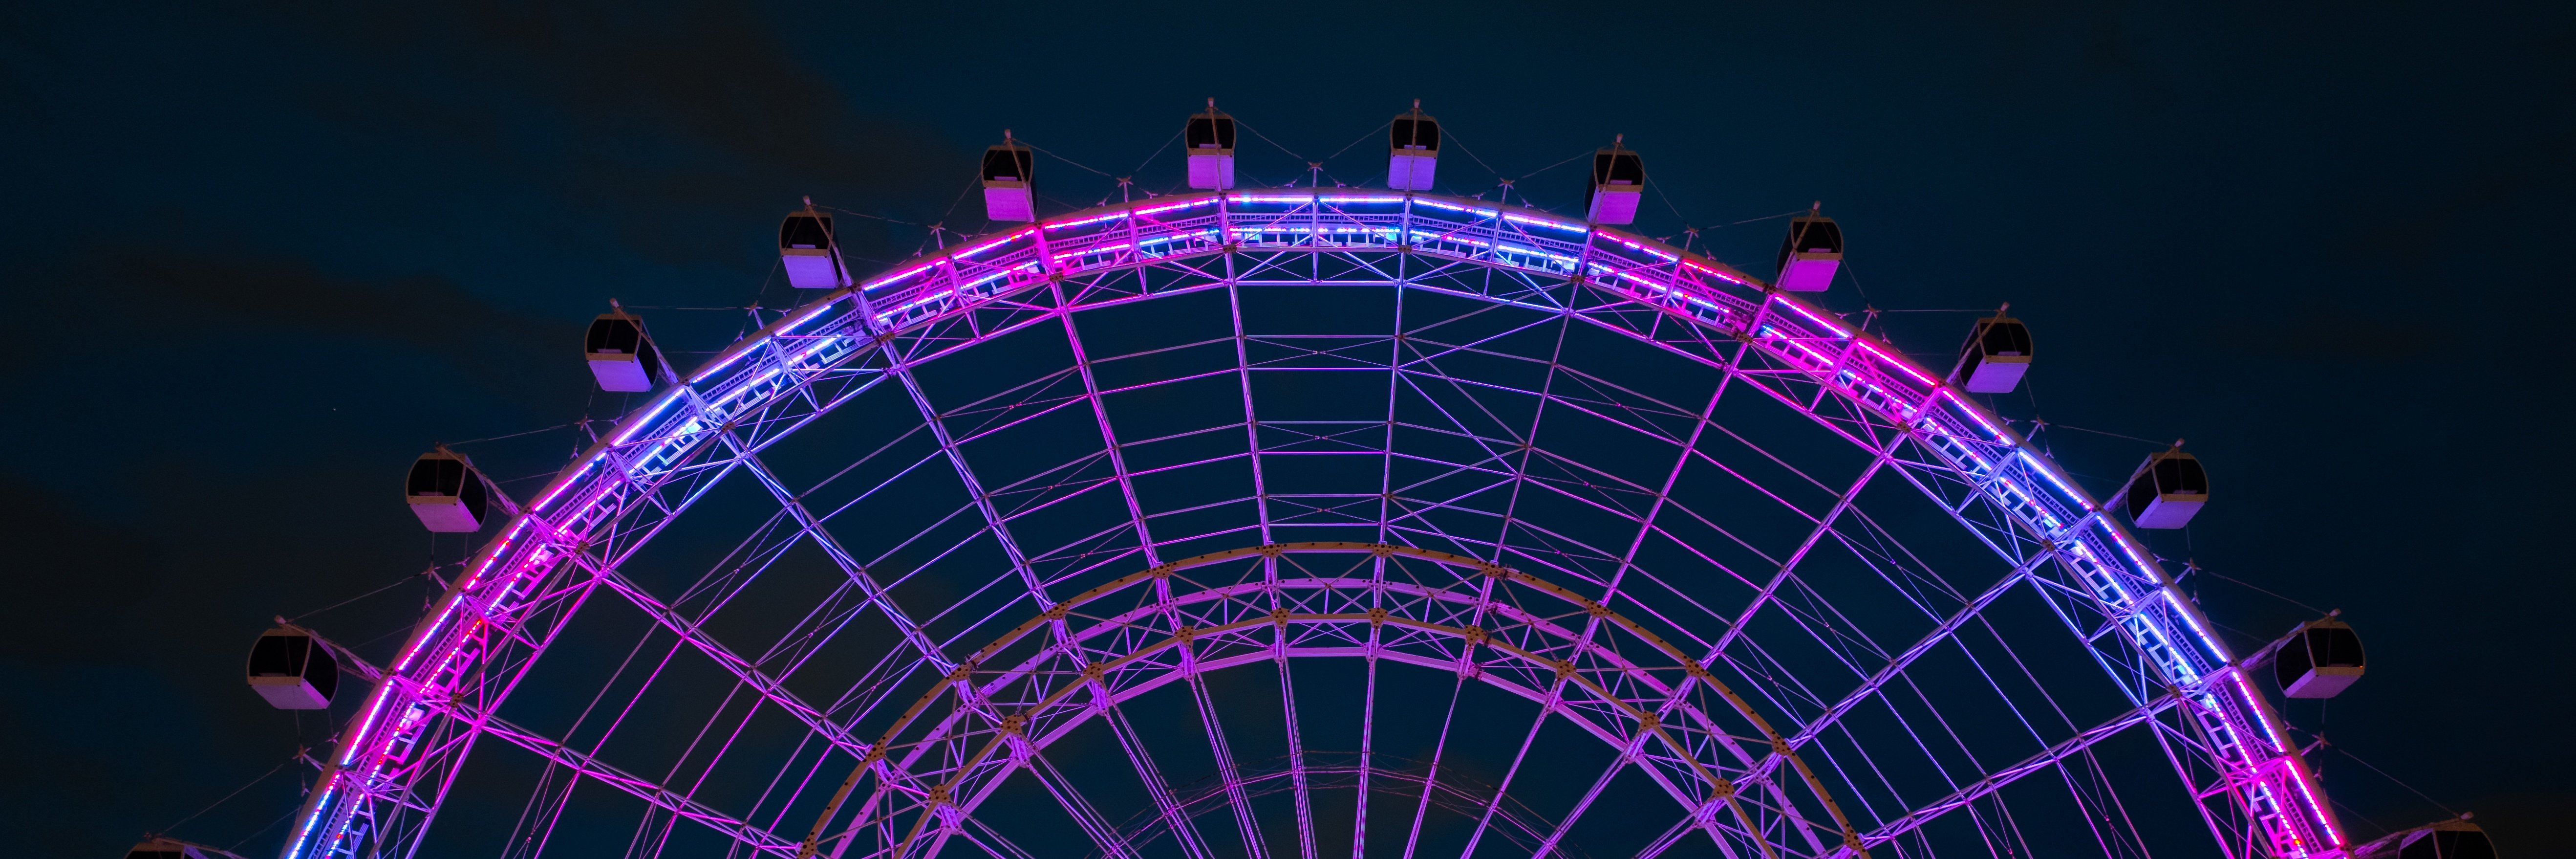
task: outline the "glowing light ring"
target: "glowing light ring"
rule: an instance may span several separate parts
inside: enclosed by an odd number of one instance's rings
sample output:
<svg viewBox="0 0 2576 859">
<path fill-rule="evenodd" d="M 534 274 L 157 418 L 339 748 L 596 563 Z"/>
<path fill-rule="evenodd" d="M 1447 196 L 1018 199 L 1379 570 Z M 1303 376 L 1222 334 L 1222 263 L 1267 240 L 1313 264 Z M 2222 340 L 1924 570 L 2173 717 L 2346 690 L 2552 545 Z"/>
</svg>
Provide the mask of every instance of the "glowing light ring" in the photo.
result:
<svg viewBox="0 0 2576 859">
<path fill-rule="evenodd" d="M 557 546 L 577 545 L 660 485 L 696 467 L 686 464 L 731 418 L 752 412 L 871 348 L 877 336 L 1045 283 L 1047 266 L 1068 275 L 1227 252 L 1236 247 L 1282 247 L 1411 252 L 1431 261 L 1482 266 L 1620 287 L 1629 298 L 1737 336 L 1851 400 L 1917 431 L 1926 444 L 2074 570 L 2169 686 L 2194 689 L 2190 711 L 2212 743 L 2227 754 L 2229 792 L 2278 855 L 2334 857 L 2344 844 L 2310 769 L 2282 740 L 2270 709 L 2140 546 L 2057 468 L 1955 390 L 1931 384 L 1935 375 L 1831 321 L 1827 315 L 1724 265 L 1619 231 L 1451 197 L 1337 192 L 1330 195 L 1203 195 L 1083 212 L 1010 233 L 828 295 L 727 349 L 677 387 L 662 392 L 561 473 L 469 563 L 467 572 L 436 602 L 341 740 L 281 856 L 353 856 L 366 832 L 352 825 L 364 805 L 399 782 L 412 749 L 440 718 L 435 708 L 473 667 L 494 622 L 506 622 L 531 583 L 553 574 L 569 556 Z M 2153 695 L 2119 682 L 2136 704 Z"/>
</svg>

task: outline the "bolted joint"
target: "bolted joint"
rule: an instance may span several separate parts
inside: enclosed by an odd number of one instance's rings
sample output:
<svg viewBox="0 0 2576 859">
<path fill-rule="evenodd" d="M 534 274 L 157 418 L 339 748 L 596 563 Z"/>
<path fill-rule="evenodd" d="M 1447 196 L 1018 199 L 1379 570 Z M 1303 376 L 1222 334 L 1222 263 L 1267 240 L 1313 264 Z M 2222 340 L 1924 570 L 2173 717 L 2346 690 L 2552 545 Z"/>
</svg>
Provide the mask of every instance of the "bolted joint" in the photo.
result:
<svg viewBox="0 0 2576 859">
<path fill-rule="evenodd" d="M 1568 678 L 1575 673 L 1575 665 L 1569 660 L 1558 660 L 1550 663 L 1556 677 L 1561 680 Z"/>
<path fill-rule="evenodd" d="M 1774 736 L 1770 741 L 1771 747 L 1775 754 L 1786 757 L 1791 753 L 1791 747 L 1788 741 L 1784 738 Z"/>
<path fill-rule="evenodd" d="M 1384 624 L 1389 616 L 1389 612 L 1384 607 L 1368 609 L 1367 616 L 1370 622 L 1374 626 Z"/>
<path fill-rule="evenodd" d="M 1660 720 L 1658 716 L 1650 712 L 1639 714 L 1638 723 L 1641 731 L 1651 731 L 1660 727 Z"/>
<path fill-rule="evenodd" d="M 1195 627 L 1190 625 L 1182 625 L 1175 632 L 1175 638 L 1180 642 L 1186 644 L 1192 641 L 1196 633 Z"/>
<path fill-rule="evenodd" d="M 944 785 L 933 786 L 925 800 L 926 804 L 932 807 L 937 807 L 947 805 L 950 799 L 950 786 Z"/>
<path fill-rule="evenodd" d="M 1607 618 L 1610 614 L 1610 610 L 1604 605 L 1598 603 L 1586 602 L 1585 607 L 1586 614 L 1595 618 Z"/>
<path fill-rule="evenodd" d="M 1380 543 L 1370 545 L 1371 553 L 1374 557 L 1383 558 L 1390 557 L 1394 552 L 1394 546 L 1390 544 Z M 1391 500 L 1391 493 L 1386 496 Z"/>
<path fill-rule="evenodd" d="M 1006 735 L 1020 735 L 1027 720 L 1025 715 L 1016 713 L 1004 718 L 1000 724 L 1000 728 Z"/>
<path fill-rule="evenodd" d="M 1279 607 L 1271 610 L 1268 615 L 1271 622 L 1282 627 L 1286 626 L 1292 613 L 1288 607 Z"/>
<path fill-rule="evenodd" d="M 1510 569 L 1497 564 L 1486 564 L 1481 566 L 1480 571 L 1485 575 L 1496 578 L 1509 578 Z"/>
<path fill-rule="evenodd" d="M 1060 603 L 1050 608 L 1043 614 L 1044 618 L 1050 621 L 1060 621 L 1066 619 L 1069 615 L 1069 604 Z"/>
<path fill-rule="evenodd" d="M 1106 662 L 1097 662 L 1086 665 L 1081 675 L 1087 682 L 1099 682 L 1104 678 L 1109 666 Z"/>
<path fill-rule="evenodd" d="M 1479 626 L 1470 625 L 1463 628 L 1463 637 L 1472 645 L 1484 644 L 1487 639 L 1487 632 Z"/>
<path fill-rule="evenodd" d="M 961 682 L 967 680 L 976 668 L 975 663 L 971 662 L 961 663 L 949 673 L 946 679 L 951 682 Z"/>
<path fill-rule="evenodd" d="M 1735 786 L 1728 780 L 1721 777 L 1716 780 L 1713 791 L 1714 795 L 1721 798 L 1733 796 L 1736 792 Z"/>
</svg>

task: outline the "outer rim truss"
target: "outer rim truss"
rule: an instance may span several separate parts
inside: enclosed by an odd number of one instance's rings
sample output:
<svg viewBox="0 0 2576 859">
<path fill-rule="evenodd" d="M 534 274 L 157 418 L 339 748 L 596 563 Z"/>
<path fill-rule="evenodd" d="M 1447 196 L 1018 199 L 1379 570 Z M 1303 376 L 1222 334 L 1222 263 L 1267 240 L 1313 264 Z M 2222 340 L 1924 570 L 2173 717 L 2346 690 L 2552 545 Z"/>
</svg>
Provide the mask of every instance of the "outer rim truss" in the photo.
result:
<svg viewBox="0 0 2576 859">
<path fill-rule="evenodd" d="M 483 550 L 419 626 L 330 759 L 281 856 L 354 855 L 364 840 L 417 837 L 472 738 L 442 740 L 440 711 L 477 671 L 521 675 L 587 588 L 562 584 L 574 567 L 608 570 L 759 449 L 905 367 L 1074 310 L 1239 284 L 1391 284 L 1568 315 L 1729 371 L 1870 450 L 1895 431 L 1931 454 L 1898 470 L 1934 499 L 1959 499 L 1952 516 L 2015 564 L 2049 560 L 2066 568 L 2065 598 L 2090 601 L 2107 619 L 2088 644 L 2132 701 L 2144 707 L 2161 690 L 2188 689 L 2194 749 L 2174 761 L 2201 798 L 2223 797 L 2230 811 L 2201 807 L 2230 856 L 2337 856 L 2342 849 L 2333 817 L 2300 753 L 2282 741 L 2279 720 L 2135 541 L 2027 441 L 1888 347 L 1726 266 L 1623 232 L 1434 195 L 1324 191 L 1192 195 L 1074 213 L 963 248 L 807 305 L 725 352 L 635 414 L 567 469 Z M 1995 507 L 2011 527 L 1999 529 L 1960 517 L 1971 502 Z M 1140 274 L 1154 268 L 1178 274 L 1174 284 L 1151 290 Z M 1329 255 L 1354 276 L 1323 278 L 1320 261 Z M 1725 352 L 1763 356 L 1761 367 L 1723 361 Z M 1028 300 L 1045 289 L 1058 296 L 1054 307 Z M 1858 418 L 1828 418 L 1828 401 Z"/>
</svg>

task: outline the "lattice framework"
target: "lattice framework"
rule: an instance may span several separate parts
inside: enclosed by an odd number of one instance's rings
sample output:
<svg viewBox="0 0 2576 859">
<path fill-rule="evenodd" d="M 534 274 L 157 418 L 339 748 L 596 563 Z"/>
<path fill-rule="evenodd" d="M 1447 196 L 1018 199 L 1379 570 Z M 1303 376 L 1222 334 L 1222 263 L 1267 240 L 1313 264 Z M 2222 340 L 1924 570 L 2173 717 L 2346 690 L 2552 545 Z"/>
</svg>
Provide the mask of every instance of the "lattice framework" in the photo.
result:
<svg viewBox="0 0 2576 859">
<path fill-rule="evenodd" d="M 2150 727 L 2227 856 L 2334 855 L 2338 840 L 2312 773 L 2164 573 L 2057 468 L 1993 418 L 1885 345 L 1720 264 L 1635 236 L 1460 199 L 1328 191 L 1201 195 L 1078 213 L 951 252 L 809 305 L 732 349 L 634 415 L 536 498 L 439 601 L 335 753 L 286 853 L 409 854 L 420 845 L 477 741 L 493 737 L 548 764 L 520 828 L 550 834 L 583 780 L 625 791 L 648 807 L 636 843 L 655 853 L 684 819 L 758 852 L 920 856 L 958 840 L 997 856 L 1030 855 L 971 812 L 1011 772 L 1036 780 L 1103 855 L 1139 856 L 1137 844 L 1044 757 L 1050 737 L 1102 716 L 1153 796 L 1158 830 L 1193 858 L 1216 853 L 1119 705 L 1169 683 L 1187 687 L 1219 752 L 1229 743 L 1201 677 L 1229 665 L 1277 661 L 1295 749 L 1291 656 L 1353 657 L 1380 660 L 1443 668 L 1517 693 L 1617 750 L 1617 764 L 1526 849 L 1549 854 L 1622 769 L 1634 765 L 1677 801 L 1678 822 L 1640 853 L 1657 855 L 1697 831 L 1726 856 L 1837 856 L 1856 849 L 1930 853 L 1922 824 L 1963 809 L 1989 837 L 2016 837 L 1998 791 L 2026 774 L 2058 772 L 2109 855 L 2145 852 L 2091 747 L 2132 727 Z M 1908 671 L 1978 633 L 2003 643 L 1989 610 L 2013 595 L 2035 597 L 2081 643 L 2129 708 L 2078 726 L 2026 665 L 2018 668 L 2056 718 L 2032 716 L 1976 661 L 2038 749 L 2005 765 L 1916 743 L 1949 792 L 1927 800 L 1875 767 L 1887 753 L 1851 727 L 1857 713 L 1941 712 Z M 659 674 L 684 656 L 720 670 L 732 689 L 665 778 L 635 775 L 577 741 L 497 716 L 594 596 L 652 624 L 617 676 Z M 750 482 L 777 508 L 716 568 L 669 599 L 626 573 L 640 550 L 730 479 Z M 920 423 L 859 457 L 882 478 L 857 492 L 785 478 L 766 458 L 825 414 L 898 394 Z M 1766 481 L 1703 449 L 1719 436 L 1764 451 L 1716 416 L 1732 391 L 1790 407 L 1866 456 L 1851 480 L 1807 473 L 1765 451 L 1780 471 Z M 750 655 L 726 646 L 708 622 L 801 546 L 822 554 L 840 581 L 770 645 Z M 1937 573 L 1859 501 L 1882 473 L 1920 492 L 2005 565 L 1993 579 Z M 1396 324 L 1380 333 L 1267 332 L 1246 328 L 1246 289 L 1392 287 Z M 1222 297 L 1232 329 L 1219 337 L 1096 356 L 1081 320 L 1115 307 Z M 1919 635 L 1881 642 L 1799 572 L 1819 546 L 1865 558 L 1927 624 Z M 957 403 L 924 377 L 981 344 L 1058 330 L 1072 353 L 1064 368 Z M 1609 332 L 1718 374 L 1705 401 L 1680 401 L 1563 360 L 1570 336 Z M 873 556 L 851 551 L 828 523 L 934 472 L 962 489 L 968 501 Z M 1260 419 L 1266 377 L 1346 371 L 1385 375 L 1383 418 Z M 1803 522 L 1800 541 L 1778 553 L 1674 497 L 1693 468 L 1730 474 Z M 749 810 L 723 811 L 696 795 L 758 718 L 787 719 L 803 739 Z M 1231 386 L 1242 398 L 1241 420 L 1122 440 L 1113 399 L 1188 384 Z M 1041 472 L 987 482 L 974 451 L 1067 414 L 1098 432 L 1098 449 Z M 1550 417 L 1609 425 L 1672 450 L 1668 465 L 1636 475 L 1540 442 Z M 839 635 L 881 625 L 898 644 L 825 699 L 798 689 Z M 923 569 L 970 560 L 1008 570 L 967 600 L 909 608 L 895 594 Z M 1708 608 L 1640 557 L 1677 546 L 1751 594 L 1734 612 Z M 1161 510 L 1140 483 L 1241 467 L 1250 494 Z M 1748 631 L 1776 617 L 1854 677 L 1847 688 L 1810 688 L 1802 662 Z M 1250 801 L 1261 783 L 1220 752 L 1218 788 L 1251 857 L 1268 852 Z M 1330 456 L 1378 461 L 1378 491 L 1297 491 L 1296 471 Z M 1258 573 L 1175 584 L 1173 552 L 1246 547 Z M 1032 551 L 1017 534 L 1106 497 L 1119 514 L 1094 530 Z M 1129 364 L 1208 351 L 1232 354 L 1202 371 L 1124 384 L 1101 377 Z M 1300 855 L 1319 854 L 1303 753 L 1287 758 Z M 1283 562 L 1351 550 L 1369 559 L 1368 575 L 1279 573 Z M 1501 784 L 1483 799 L 1476 834 L 1504 818 L 1509 787 L 1541 733 L 1533 726 Z M 1623 543 L 1550 529 L 1572 508 L 1617 524 Z M 1390 559 L 1503 574 L 1389 579 Z M 601 688 L 592 709 L 637 708 L 651 682 Z M 1619 656 L 1615 641 L 1660 643 L 1665 673 Z M 1194 528 L 1192 517 L 1234 503 L 1253 511 L 1230 528 Z M 1408 324 L 1405 301 L 1477 308 Z M 939 719 L 895 718 L 904 700 L 951 702 Z M 1580 608 L 1571 614 L 1523 609 L 1516 587 Z M 1231 435 L 1237 452 L 1163 457 Z M 850 770 L 849 799 L 827 801 L 833 770 Z M 1134 600 L 1116 615 L 1088 611 L 1109 593 Z M 1361 797 L 1387 772 L 1352 770 Z M 1442 782 L 1419 776 L 1425 809 Z"/>
</svg>

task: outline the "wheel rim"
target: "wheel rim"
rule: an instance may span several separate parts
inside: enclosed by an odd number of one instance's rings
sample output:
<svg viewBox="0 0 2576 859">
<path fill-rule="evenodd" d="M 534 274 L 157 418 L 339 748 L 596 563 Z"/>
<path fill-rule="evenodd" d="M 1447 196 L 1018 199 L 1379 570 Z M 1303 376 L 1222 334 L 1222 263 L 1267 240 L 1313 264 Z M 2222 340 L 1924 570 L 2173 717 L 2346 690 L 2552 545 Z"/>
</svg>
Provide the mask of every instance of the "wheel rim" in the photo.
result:
<svg viewBox="0 0 2576 859">
<path fill-rule="evenodd" d="M 1916 608 L 1924 635 L 1852 651 L 1886 662 L 1839 689 L 1772 692 L 1735 710 L 1784 725 L 1757 738 L 1789 753 L 1832 738 L 1924 658 L 2026 590 L 2087 637 L 2081 647 L 2128 705 L 2106 719 L 2033 734 L 2041 752 L 2005 765 L 1977 757 L 1942 796 L 1855 774 L 1878 764 L 1862 740 L 1820 772 L 1795 755 L 1747 756 L 1789 762 L 1803 795 L 1771 790 L 1777 809 L 1734 812 L 1733 855 L 1832 855 L 1861 849 L 1934 852 L 1923 824 L 2000 798 L 1999 790 L 2032 771 L 2070 772 L 2104 738 L 2144 725 L 2191 789 L 2214 836 L 2286 856 L 2321 853 L 2341 844 L 2311 772 L 2279 738 L 2277 721 L 2143 551 L 2057 468 L 1993 418 L 1888 346 L 1729 268 L 1641 237 L 1448 197 L 1339 193 L 1202 195 L 1078 213 L 966 247 L 815 302 L 735 346 L 625 420 L 519 513 L 426 618 L 340 743 L 284 855 L 347 853 L 371 843 L 417 848 L 478 738 L 494 737 L 589 781 L 617 787 L 671 820 L 691 820 L 759 852 L 921 853 L 915 837 L 853 850 L 857 838 L 782 838 L 833 787 L 805 774 L 783 802 L 731 813 L 508 720 L 512 697 L 590 592 L 620 595 L 770 708 L 792 715 L 841 770 L 875 746 L 854 727 L 890 717 L 868 705 L 806 703 L 776 672 L 780 652 L 745 656 L 720 644 L 691 604 L 715 570 L 668 603 L 624 567 L 686 510 L 727 482 L 760 486 L 778 507 L 766 526 L 827 555 L 846 583 L 834 598 L 900 615 L 902 581 L 879 581 L 888 554 L 860 557 L 839 542 L 812 475 L 793 485 L 763 462 L 799 431 L 853 402 L 901 397 L 936 454 L 921 461 L 952 470 L 970 500 L 939 521 L 979 531 L 992 599 L 939 606 L 942 618 L 971 607 L 975 622 L 897 622 L 895 634 L 925 667 L 1004 616 L 1024 616 L 1132 556 L 1160 567 L 1171 552 L 1294 543 L 1290 531 L 1433 551 L 1594 589 L 1593 604 L 1630 602 L 1694 648 L 1680 662 L 1731 671 L 1723 652 L 1790 599 L 1838 607 L 1798 574 L 1819 544 L 1903 540 L 1859 511 L 1870 486 L 1910 485 L 2003 565 L 1964 587 L 1934 574 Z M 1117 508 L 1093 538 L 1020 546 L 1045 510 L 1082 510 L 1015 475 L 988 486 L 976 471 L 1010 459 L 969 452 L 1047 414 L 1096 426 L 1098 435 L 1064 478 Z M 1421 457 L 1506 490 L 1491 505 L 1433 479 L 1396 485 L 1401 429 L 1441 429 L 1398 418 L 1405 379 L 1449 385 L 1480 409 L 1526 391 L 1495 380 L 1516 373 L 1541 377 L 1527 429 L 1481 433 L 1445 410 L 1464 457 Z M 1709 430 L 1787 470 L 1759 480 L 1712 455 L 1708 463 L 1810 520 L 1798 539 L 1766 553 L 1716 523 L 1682 536 L 1682 521 L 1707 516 L 1673 499 Z M 1867 454 L 1856 478 L 1818 482 L 1717 417 L 1731 384 Z M 1388 287 L 1397 323 L 1376 333 L 1269 333 L 1245 328 L 1247 293 L 1299 289 L 1346 298 L 1348 285 Z M 1233 327 L 1222 343 L 1088 351 L 1118 339 L 1077 320 L 1159 302 L 1180 305 L 1221 296 Z M 1015 389 L 959 397 L 941 374 L 983 344 L 1060 330 L 1066 365 Z M 1122 438 L 1122 397 L 1192 386 L 1239 389 L 1240 426 Z M 1692 589 L 1655 578 L 1649 540 L 1690 550 L 1734 540 L 1775 569 L 1702 556 L 1748 589 L 1740 605 L 1677 621 Z M 1557 360 L 1578 329 L 1711 376 L 1705 407 L 1646 392 L 1657 380 L 1617 378 Z M 1385 419 L 1270 417 L 1264 404 L 1348 404 L 1353 396 L 1261 395 L 1262 374 L 1372 372 L 1383 376 Z M 1622 474 L 1615 444 L 1574 456 L 1536 442 L 1547 407 L 1672 445 L 1668 476 Z M 1206 526 L 1208 506 L 1147 501 L 1161 475 L 1241 459 L 1249 464 L 1248 525 Z M 1335 447 L 1387 462 L 1377 492 L 1279 492 Z M 1203 346 L 1233 353 L 1232 367 L 1134 380 L 1109 377 Z M 1581 503 L 1636 532 L 1626 547 L 1553 523 L 1581 519 Z M 1156 443 L 1182 450 L 1237 431 L 1242 453 L 1152 463 Z M 1408 328 L 1401 313 L 1411 297 L 1465 308 Z M 866 802 L 836 804 L 815 833 L 842 833 Z M 1524 334 L 1554 324 L 1557 354 L 1538 361 Z M 1491 540 L 1440 523 L 1479 516 L 1502 522 Z M 2108 853 L 2142 842 L 2133 825 L 2100 837 Z M 966 833 L 969 825 L 914 812 L 926 831 Z M 1634 510 L 1565 488 L 1590 481 Z M 1449 324 L 1490 336 L 1445 338 L 1421 334 Z M 1783 499 L 1783 486 L 1828 496 L 1825 504 Z M 827 768 L 800 749 L 777 767 Z M 1527 318 L 1489 332 L 1489 312 Z M 1835 795 L 1865 806 L 1847 824 Z M 2082 810 L 2120 806 L 2112 788 Z"/>
</svg>

